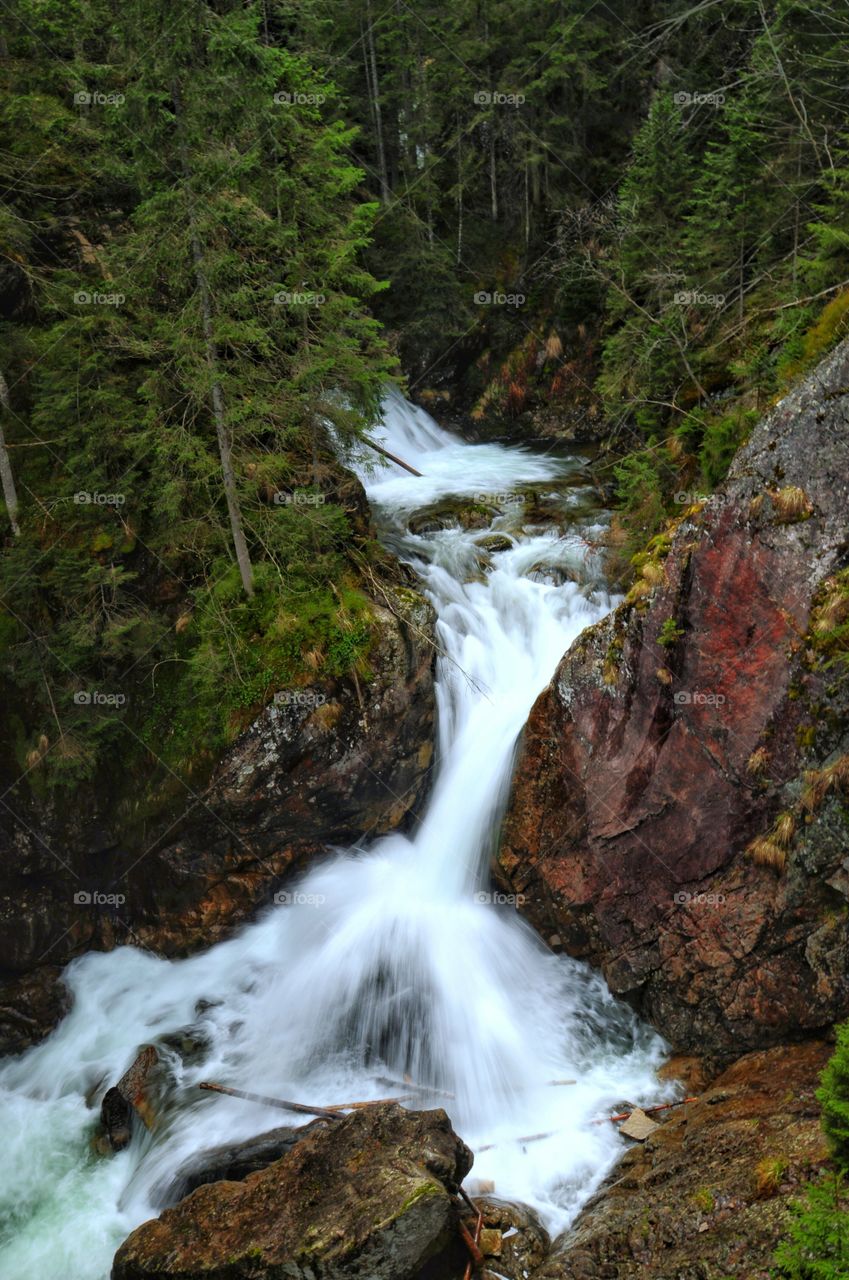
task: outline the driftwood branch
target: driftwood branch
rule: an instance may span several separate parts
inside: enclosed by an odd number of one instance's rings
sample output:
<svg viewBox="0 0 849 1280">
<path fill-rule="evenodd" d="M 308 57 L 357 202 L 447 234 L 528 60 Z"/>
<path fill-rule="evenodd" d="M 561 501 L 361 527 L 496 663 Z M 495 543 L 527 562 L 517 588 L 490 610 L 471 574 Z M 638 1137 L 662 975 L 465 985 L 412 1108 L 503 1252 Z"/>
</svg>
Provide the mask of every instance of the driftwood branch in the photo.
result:
<svg viewBox="0 0 849 1280">
<path fill-rule="evenodd" d="M 211 1082 L 200 1082 L 198 1088 L 300 1114 L 307 1114 L 329 1119 L 338 1119 L 346 1112 L 366 1109 L 392 1102 L 403 1102 L 416 1100 L 419 1094 L 409 1093 L 374 1100 L 356 1101 L 319 1107 L 271 1097 L 237 1089 Z M 394 1085 L 395 1081 L 382 1081 Z M 411 1088 L 422 1088 L 411 1084 Z"/>
<path fill-rule="evenodd" d="M 422 473 L 417 470 L 411 465 L 379 444 L 370 437 L 363 434 L 360 438 L 374 450 L 415 476 L 421 477 Z"/>
<path fill-rule="evenodd" d="M 424 1095 L 454 1099 L 456 1094 L 429 1086 L 421 1085 L 406 1077 L 403 1081 L 397 1081 L 387 1076 L 379 1076 L 374 1078 L 376 1082 L 393 1088 L 412 1089 Z"/>
<path fill-rule="evenodd" d="M 307 1105 L 285 1100 L 276 1099 L 210 1082 L 200 1082 L 197 1087 L 203 1090 L 214 1092 L 300 1114 L 307 1114 L 334 1120 L 340 1119 L 339 1113 L 328 1108 Z"/>
</svg>

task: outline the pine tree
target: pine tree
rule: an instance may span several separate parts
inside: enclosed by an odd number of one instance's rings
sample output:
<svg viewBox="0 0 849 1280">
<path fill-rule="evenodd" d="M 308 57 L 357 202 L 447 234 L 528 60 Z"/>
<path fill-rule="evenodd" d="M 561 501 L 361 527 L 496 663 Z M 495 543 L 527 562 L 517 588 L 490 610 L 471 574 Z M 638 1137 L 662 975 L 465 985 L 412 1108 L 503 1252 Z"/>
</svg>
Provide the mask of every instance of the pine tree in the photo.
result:
<svg viewBox="0 0 849 1280">
<path fill-rule="evenodd" d="M 136 736 L 155 738 L 158 755 L 177 732 L 190 754 L 234 731 L 236 708 L 260 704 L 280 681 L 296 679 L 307 648 L 324 656 L 329 671 L 343 671 L 368 641 L 368 629 L 347 551 L 350 531 L 345 512 L 324 491 L 337 475 L 327 425 L 350 443 L 373 417 L 391 361 L 363 302 L 380 286 L 361 263 L 377 207 L 358 196 L 362 173 L 350 160 L 351 131 L 336 118 L 334 89 L 301 57 L 265 43 L 279 17 L 271 5 L 189 2 L 176 13 L 158 0 L 144 0 L 131 8 L 82 6 L 52 38 L 55 54 L 65 59 L 65 102 L 52 89 L 57 73 L 24 23 L 12 46 L 9 73 L 30 91 L 29 116 L 17 145 L 49 155 L 47 191 L 21 183 L 21 225 L 33 226 L 32 255 L 53 243 L 46 260 L 24 265 L 30 291 L 10 349 L 16 385 L 9 428 L 40 445 L 23 450 L 21 534 L 0 563 L 2 665 L 32 706 L 19 749 L 47 741 L 46 763 L 54 780 L 93 772 L 131 714 Z M 122 687 L 132 683 L 131 711 L 85 716 L 73 703 L 79 687 Z M 297 486 L 315 491 L 315 505 L 294 509 L 274 500 Z M 162 724 L 151 701 L 151 670 L 173 710 Z M 67 83 L 92 100 L 94 88 L 116 101 L 74 104 Z M 176 632 L 173 600 L 193 625 Z M 59 146 L 72 141 L 77 170 Z M 54 216 L 57 188 L 64 196 L 60 221 Z"/>
<path fill-rule="evenodd" d="M 822 1126 L 831 1147 L 836 1168 L 825 1173 L 822 1179 L 807 1188 L 804 1200 L 794 1206 L 788 1239 L 782 1243 L 776 1254 L 777 1274 L 787 1280 L 843 1280 L 849 1273 L 849 1188 L 845 1182 L 849 1170 L 849 1023 L 845 1023 L 837 1028 L 835 1050 L 822 1075 L 817 1097 L 822 1107 Z"/>
<path fill-rule="evenodd" d="M 849 1022 L 838 1028 L 835 1051 L 824 1072 L 817 1097 L 822 1107 L 822 1124 L 836 1161 L 844 1168 L 849 1169 Z"/>
</svg>

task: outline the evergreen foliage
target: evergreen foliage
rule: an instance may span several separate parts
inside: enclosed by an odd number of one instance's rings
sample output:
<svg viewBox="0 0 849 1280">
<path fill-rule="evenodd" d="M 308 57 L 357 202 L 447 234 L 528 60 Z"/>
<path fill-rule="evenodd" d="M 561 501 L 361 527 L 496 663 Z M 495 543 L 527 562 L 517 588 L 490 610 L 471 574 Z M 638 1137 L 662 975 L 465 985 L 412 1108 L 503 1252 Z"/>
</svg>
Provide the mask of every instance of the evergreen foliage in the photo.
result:
<svg viewBox="0 0 849 1280">
<path fill-rule="evenodd" d="M 849 1022 L 838 1027 L 835 1052 L 824 1070 L 817 1095 L 822 1107 L 822 1125 L 833 1154 L 835 1167 L 807 1188 L 804 1200 L 794 1205 L 788 1239 L 782 1243 L 776 1254 L 775 1280 L 843 1280 L 849 1273 L 849 1190 L 846 1180 L 849 1169 Z"/>
<path fill-rule="evenodd" d="M 464 0 L 380 6 L 373 0 L 136 0 L 18 0 L 0 51 L 0 365 L 0 480 L 7 505 L 0 573 L 0 672 L 13 702 L 29 707 L 5 735 L 17 772 L 30 769 L 34 786 L 91 775 L 116 743 L 139 740 L 181 767 L 232 737 L 277 686 L 368 663 L 369 625 L 358 564 L 371 552 L 327 430 L 351 444 L 374 417 L 382 383 L 399 361 L 417 391 L 445 388 L 483 429 L 522 431 L 540 408 L 549 422 L 587 411 L 601 437 L 629 556 L 681 509 L 674 497 L 718 485 L 755 419 L 845 334 L 849 323 L 849 104 L 845 95 L 849 15 L 840 0 L 730 0 L 696 7 L 683 0 L 613 0 L 589 10 L 583 0 Z M 73 701 L 81 690 L 124 692 L 128 702 L 95 717 Z"/>
</svg>

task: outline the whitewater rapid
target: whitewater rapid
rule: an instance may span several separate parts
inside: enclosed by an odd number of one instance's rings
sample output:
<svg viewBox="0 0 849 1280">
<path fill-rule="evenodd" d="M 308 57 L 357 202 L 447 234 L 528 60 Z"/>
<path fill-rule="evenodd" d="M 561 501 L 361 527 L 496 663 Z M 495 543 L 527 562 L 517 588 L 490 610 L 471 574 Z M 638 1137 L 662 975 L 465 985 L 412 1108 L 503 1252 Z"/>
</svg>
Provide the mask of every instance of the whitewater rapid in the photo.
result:
<svg viewBox="0 0 849 1280">
<path fill-rule="evenodd" d="M 434 789 L 413 829 L 331 857 L 302 880 L 290 904 L 273 907 L 229 941 L 185 961 L 164 961 L 134 947 L 81 957 L 65 973 L 72 1009 L 47 1042 L 0 1066 L 0 1115 L 6 1158 L 0 1171 L 0 1276 L 106 1280 L 115 1248 L 136 1224 L 162 1211 L 175 1170 L 199 1151 L 289 1122 L 278 1111 L 197 1091 L 198 1080 L 210 1079 L 263 1094 L 325 1104 L 387 1095 L 376 1077 L 403 1075 L 455 1096 L 438 1100 L 477 1156 L 467 1186 L 491 1180 L 498 1195 L 534 1204 L 554 1234 L 567 1226 L 623 1149 L 614 1125 L 598 1119 L 623 1100 L 638 1103 L 663 1096 L 654 1075 L 665 1049 L 583 964 L 552 954 L 490 886 L 488 869 L 507 795 L 516 742 L 534 700 L 572 639 L 611 607 L 595 545 L 604 527 L 580 461 L 494 444 L 467 445 L 392 392 L 376 437 L 424 474 L 416 478 L 393 464 L 357 462 L 385 543 L 413 567 L 436 610 L 438 733 Z M 104 1087 L 118 1079 L 144 1043 L 157 1043 L 171 1073 L 171 1094 L 154 1132 L 137 1133 L 128 1149 L 105 1160 L 90 1150 Z M 548 1139 L 522 1144 L 521 1136 L 551 1132 Z"/>
</svg>

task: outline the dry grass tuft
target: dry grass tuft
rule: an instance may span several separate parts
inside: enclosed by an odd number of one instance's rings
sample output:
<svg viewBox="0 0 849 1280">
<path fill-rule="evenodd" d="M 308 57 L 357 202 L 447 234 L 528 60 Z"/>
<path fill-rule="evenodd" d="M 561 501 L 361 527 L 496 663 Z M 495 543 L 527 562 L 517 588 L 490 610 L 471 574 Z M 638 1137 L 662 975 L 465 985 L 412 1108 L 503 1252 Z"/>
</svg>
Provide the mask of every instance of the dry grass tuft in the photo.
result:
<svg viewBox="0 0 849 1280">
<path fill-rule="evenodd" d="M 829 578 L 824 585 L 827 593 L 822 603 L 817 610 L 812 629 L 817 634 L 826 634 L 833 631 L 844 623 L 849 617 L 849 592 L 846 585 L 833 578 Z"/>
<path fill-rule="evenodd" d="M 762 1158 L 755 1167 L 755 1176 L 756 1190 L 759 1198 L 766 1199 L 775 1195 L 788 1168 L 788 1160 L 782 1156 L 771 1156 Z"/>
<path fill-rule="evenodd" d="M 849 793 L 849 754 L 846 754 L 819 770 L 810 770 L 805 773 L 805 785 L 802 798 L 803 807 L 810 813 L 814 813 L 824 801 L 828 794 L 834 791 Z"/>
<path fill-rule="evenodd" d="M 651 585 L 646 579 L 641 577 L 634 582 L 627 594 L 625 598 L 625 603 L 634 603 L 647 597 L 651 594 Z"/>
<path fill-rule="evenodd" d="M 776 491 L 771 491 L 770 496 L 778 521 L 787 523 L 808 518 L 813 513 L 813 507 L 803 489 L 796 486 L 788 486 Z"/>
<path fill-rule="evenodd" d="M 544 346 L 544 355 L 546 360 L 553 360 L 557 359 L 562 355 L 563 347 L 562 341 L 557 333 L 552 330 L 546 339 Z"/>
<path fill-rule="evenodd" d="M 766 772 L 771 758 L 769 751 L 764 747 L 758 747 L 748 759 L 746 767 L 749 774 L 757 776 Z"/>
<path fill-rule="evenodd" d="M 796 829 L 796 821 L 793 814 L 789 812 L 784 812 L 776 819 L 771 834 L 772 841 L 781 848 L 788 849 Z"/>
<path fill-rule="evenodd" d="M 648 561 L 642 566 L 641 573 L 643 578 L 652 586 L 665 582 L 666 577 L 663 565 L 655 561 Z"/>
<path fill-rule="evenodd" d="M 787 850 L 774 842 L 768 836 L 760 836 L 751 841 L 746 850 L 747 854 L 756 865 L 767 866 L 780 873 L 785 869 L 787 861 Z"/>
</svg>

